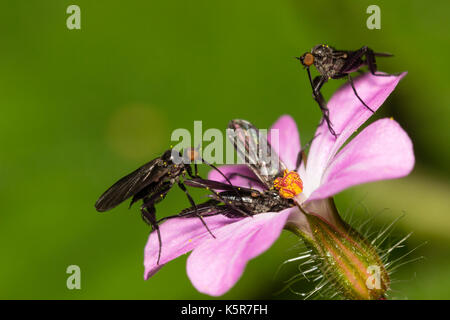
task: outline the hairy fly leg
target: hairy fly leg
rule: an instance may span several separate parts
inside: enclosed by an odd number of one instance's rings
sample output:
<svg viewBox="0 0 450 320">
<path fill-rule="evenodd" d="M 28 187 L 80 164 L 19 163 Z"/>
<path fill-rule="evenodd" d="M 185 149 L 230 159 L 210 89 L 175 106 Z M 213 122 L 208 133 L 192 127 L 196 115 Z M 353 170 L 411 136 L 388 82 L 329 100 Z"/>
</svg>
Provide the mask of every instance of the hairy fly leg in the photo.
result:
<svg viewBox="0 0 450 320">
<path fill-rule="evenodd" d="M 198 171 L 197 164 L 196 160 L 200 160 L 202 163 L 207 165 L 220 174 L 226 181 L 230 186 L 233 186 L 231 182 L 227 176 L 217 167 L 211 163 L 210 163 L 200 156 L 199 149 L 200 148 L 190 148 L 192 149 L 188 150 L 187 156 L 187 160 L 192 162 L 193 160 L 194 162 L 194 174 L 192 174 L 192 169 L 190 165 L 189 164 L 190 162 L 186 163 L 185 166 L 187 172 L 191 179 L 203 179 L 198 175 Z M 234 190 L 237 196 L 240 196 L 238 191 L 235 187 L 233 190 Z"/>
<path fill-rule="evenodd" d="M 347 77 L 354 94 L 358 99 L 367 109 L 373 113 L 376 112 L 368 106 L 362 99 L 357 92 L 352 78 L 350 73 L 341 73 L 334 76 L 333 75 L 333 79 L 338 79 L 342 78 Z M 356 70 L 359 72 L 362 70 Z"/>
<path fill-rule="evenodd" d="M 349 52 L 349 55 L 346 62 L 344 66 L 340 71 L 340 73 L 350 73 L 360 68 L 363 64 L 367 65 L 372 75 L 377 76 L 393 76 L 388 74 L 377 73 L 378 69 L 377 68 L 375 56 L 386 57 L 392 57 L 393 55 L 389 53 L 381 53 L 375 52 L 371 49 L 364 45 L 363 47 L 356 51 Z M 363 57 L 365 57 L 365 61 L 362 60 Z"/>
<path fill-rule="evenodd" d="M 188 198 L 189 201 L 192 207 L 194 208 L 195 212 L 195 216 L 199 218 L 200 219 L 202 223 L 213 238 L 216 238 L 207 225 L 203 218 L 200 214 L 197 209 L 197 207 L 192 197 L 187 190 L 184 184 L 180 182 L 178 182 L 178 184 L 181 190 L 183 190 Z"/>
<path fill-rule="evenodd" d="M 373 113 L 376 112 L 368 106 L 361 98 L 358 94 L 354 85 L 353 79 L 352 78 L 350 74 L 348 74 L 348 79 L 351 86 L 355 95 L 359 100 L 367 109 Z"/>
<path fill-rule="evenodd" d="M 226 190 L 230 191 L 235 192 L 238 198 L 241 199 L 241 195 L 238 193 L 239 189 L 246 189 L 239 187 L 235 187 L 232 185 L 226 184 L 216 181 L 197 178 L 198 179 L 185 180 L 185 184 L 192 187 L 201 188 L 206 189 L 210 191 L 223 203 L 227 206 L 244 216 L 250 217 L 252 215 L 247 212 L 239 208 L 233 203 L 223 198 L 220 193 L 214 190 L 215 189 L 222 190 Z M 245 203 L 239 203 L 241 204 L 245 207 Z"/>
<path fill-rule="evenodd" d="M 162 246 L 161 234 L 159 228 L 156 218 L 156 213 L 155 204 L 163 200 L 171 188 L 171 183 L 167 183 L 160 191 L 154 194 L 150 197 L 143 197 L 143 203 L 140 209 L 142 218 L 145 222 L 151 226 L 152 230 L 157 232 L 159 243 L 159 251 L 158 255 L 157 264 L 159 264 L 161 254 Z"/>
<path fill-rule="evenodd" d="M 157 264 L 159 264 L 161 255 L 162 245 L 161 235 L 158 224 L 156 220 L 156 211 L 154 205 L 154 203 L 149 199 L 144 199 L 144 202 L 141 206 L 141 214 L 144 221 L 151 226 L 152 230 L 157 232 L 158 239 L 159 243 L 159 249 L 158 253 Z"/>
<path fill-rule="evenodd" d="M 313 81 L 308 67 L 307 69 L 308 75 L 312 87 L 313 93 L 313 97 L 318 104 L 322 112 L 323 116 L 319 126 L 325 121 L 331 134 L 332 134 L 336 139 L 337 135 L 333 128 L 331 121 L 329 117 L 329 109 L 327 108 L 327 104 L 320 90 L 327 81 L 327 77 L 323 76 L 316 76 Z"/>
<path fill-rule="evenodd" d="M 183 210 L 179 213 L 174 215 L 163 217 L 156 222 L 159 224 L 164 221 L 176 218 L 190 218 L 195 217 L 196 213 L 200 214 L 203 217 L 207 217 L 221 214 L 225 211 L 230 210 L 225 206 L 220 204 L 220 202 L 214 199 L 209 200 L 196 206 L 196 210 L 192 207 Z"/>
</svg>

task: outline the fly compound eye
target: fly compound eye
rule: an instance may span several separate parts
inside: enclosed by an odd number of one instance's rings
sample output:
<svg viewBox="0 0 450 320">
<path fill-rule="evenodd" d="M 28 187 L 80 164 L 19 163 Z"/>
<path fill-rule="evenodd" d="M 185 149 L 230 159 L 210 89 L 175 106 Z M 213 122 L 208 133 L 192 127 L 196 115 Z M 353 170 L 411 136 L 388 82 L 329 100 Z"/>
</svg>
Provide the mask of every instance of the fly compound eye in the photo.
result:
<svg viewBox="0 0 450 320">
<path fill-rule="evenodd" d="M 314 56 L 310 53 L 305 53 L 300 59 L 303 65 L 308 67 L 312 65 L 314 62 Z"/>
<path fill-rule="evenodd" d="M 190 161 L 190 162 L 194 162 L 194 161 L 199 159 L 200 157 L 199 152 L 194 148 L 190 148 L 186 150 L 187 156 Z"/>
</svg>

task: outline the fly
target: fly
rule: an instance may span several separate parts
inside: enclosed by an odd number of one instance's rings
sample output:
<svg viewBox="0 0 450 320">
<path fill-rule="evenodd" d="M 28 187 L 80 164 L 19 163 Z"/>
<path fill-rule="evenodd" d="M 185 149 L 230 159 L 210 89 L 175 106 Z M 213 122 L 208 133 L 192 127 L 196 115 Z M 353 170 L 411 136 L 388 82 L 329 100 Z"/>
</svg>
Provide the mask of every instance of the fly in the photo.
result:
<svg viewBox="0 0 450 320">
<path fill-rule="evenodd" d="M 268 190 L 277 189 L 281 198 L 291 199 L 302 192 L 303 188 L 303 183 L 296 171 L 289 171 L 284 163 L 273 148 L 267 138 L 267 135 L 260 131 L 252 124 L 245 120 L 236 119 L 231 121 L 228 126 L 228 137 L 234 145 L 240 157 L 245 160 L 245 164 L 250 168 L 257 178 L 247 176 L 235 173 L 228 177 L 231 178 L 236 175 L 246 178 L 251 181 L 258 183 Z M 303 158 L 303 150 L 301 150 L 297 158 L 297 168 L 299 167 Z"/>
<path fill-rule="evenodd" d="M 196 149 L 192 148 L 186 150 L 184 158 L 180 152 L 173 149 L 166 150 L 163 155 L 145 164 L 136 170 L 122 178 L 115 183 L 102 194 L 95 204 L 96 210 L 100 212 L 108 211 L 128 199 L 132 197 L 130 205 L 142 199 L 143 203 L 140 208 L 143 220 L 153 228 L 158 233 L 159 247 L 158 264 L 160 258 L 162 242 L 156 216 L 156 212 L 155 205 L 164 199 L 173 186 L 177 184 L 181 190 L 185 193 L 192 207 L 195 209 L 196 205 L 183 182 L 182 178 L 187 175 L 192 178 L 198 178 L 197 164 L 196 160 L 200 160 L 211 167 L 216 170 L 231 184 L 228 178 L 217 168 L 200 157 L 199 153 Z M 214 237 L 200 214 L 194 213 L 202 222 L 210 234 Z M 194 161 L 194 174 L 191 166 Z"/>
<path fill-rule="evenodd" d="M 279 193 L 275 189 L 269 190 L 259 191 L 255 189 L 242 187 L 236 187 L 217 181 L 194 178 L 185 181 L 186 185 L 193 187 L 208 189 L 214 193 L 207 196 L 211 199 L 195 207 L 197 208 L 192 207 L 182 210 L 179 214 L 162 218 L 157 222 L 159 223 L 172 218 L 188 218 L 195 217 L 196 212 L 203 217 L 208 217 L 218 215 L 222 215 L 231 218 L 240 218 L 267 212 L 278 212 L 291 207 L 295 205 L 292 200 L 281 197 Z M 214 190 L 224 190 L 219 192 L 212 191 Z M 240 192 L 237 196 L 236 189 Z M 242 211 L 246 212 L 245 216 Z"/>
<path fill-rule="evenodd" d="M 304 53 L 301 57 L 297 57 L 307 70 L 308 76 L 312 87 L 313 97 L 318 104 L 322 112 L 323 116 L 321 124 L 325 120 L 331 134 L 335 137 L 338 137 L 332 126 L 329 116 L 329 112 L 326 101 L 320 91 L 323 85 L 330 79 L 336 79 L 347 78 L 352 88 L 355 95 L 364 106 L 373 113 L 374 112 L 361 98 L 358 94 L 354 85 L 353 80 L 350 74 L 353 72 L 360 71 L 360 68 L 367 65 L 371 74 L 375 76 L 392 76 L 388 74 L 377 73 L 376 57 L 390 57 L 394 55 L 387 53 L 381 53 L 375 52 L 371 49 L 365 46 L 355 51 L 342 50 L 338 50 L 330 46 L 324 44 L 320 44 L 311 49 L 311 52 Z M 315 66 L 320 75 L 312 79 L 310 69 L 313 64 Z"/>
</svg>

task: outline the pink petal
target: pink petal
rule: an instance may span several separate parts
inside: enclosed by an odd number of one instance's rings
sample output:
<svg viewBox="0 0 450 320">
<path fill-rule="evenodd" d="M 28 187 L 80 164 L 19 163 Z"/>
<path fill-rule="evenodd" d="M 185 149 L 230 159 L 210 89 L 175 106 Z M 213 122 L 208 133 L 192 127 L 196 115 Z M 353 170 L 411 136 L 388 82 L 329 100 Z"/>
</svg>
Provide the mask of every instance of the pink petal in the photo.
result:
<svg viewBox="0 0 450 320">
<path fill-rule="evenodd" d="M 279 236 L 290 213 L 296 210 L 296 208 L 290 208 L 280 212 L 259 214 L 252 217 L 246 218 L 230 225 L 224 227 L 217 231 L 216 239 L 208 239 L 197 247 L 192 253 L 188 259 L 187 264 L 187 272 L 190 279 L 197 290 L 203 293 L 215 296 L 220 296 L 229 290 L 238 280 L 242 274 L 247 263 L 251 259 L 259 255 L 268 249 Z"/>
<path fill-rule="evenodd" d="M 295 121 L 291 116 L 287 115 L 283 115 L 275 122 L 268 133 L 268 140 L 271 144 L 272 148 L 276 151 L 280 158 L 285 164 L 289 170 L 293 170 L 297 169 L 296 166 L 297 157 L 301 147 L 300 143 L 300 139 L 297 127 Z M 278 139 L 274 139 L 274 134 L 273 130 L 278 130 Z"/>
<path fill-rule="evenodd" d="M 166 263 L 190 251 L 204 241 L 212 237 L 201 222 L 199 218 L 174 218 L 165 222 L 160 225 L 160 229 L 162 241 L 162 245 L 161 256 L 159 265 L 157 265 L 157 261 L 159 249 L 159 243 L 156 231 L 150 234 L 150 235 L 144 251 L 144 264 L 145 268 L 144 279 L 146 280 L 154 274 Z M 240 219 L 230 219 L 220 215 L 205 218 L 206 223 L 215 236 L 215 230 L 219 229 L 227 225 L 237 221 Z"/>
<path fill-rule="evenodd" d="M 335 132 L 339 135 L 337 139 L 331 135 L 325 122 L 317 130 L 316 135 L 319 134 L 313 142 L 310 149 L 307 167 L 308 185 L 305 185 L 305 194 L 308 195 L 320 186 L 322 176 L 329 162 L 344 143 L 372 114 L 358 99 L 355 95 L 350 85 L 348 83 L 343 86 L 332 96 L 327 105 L 330 111 L 330 118 Z M 362 99 L 372 110 L 376 111 L 383 103 L 394 89 L 398 83 L 406 74 L 406 71 L 398 76 L 393 75 L 388 77 L 374 76 L 368 73 L 354 80 L 356 90 Z"/>
<path fill-rule="evenodd" d="M 403 177 L 409 174 L 413 168 L 415 162 L 412 142 L 406 133 L 395 120 L 388 119 L 382 119 L 375 122 L 369 126 L 353 139 L 349 144 L 345 146 L 331 162 L 324 175 L 321 187 L 315 191 L 307 200 L 323 199 L 331 196 L 347 188 L 355 185 L 373 181 Z"/>
<path fill-rule="evenodd" d="M 257 177 L 253 173 L 246 165 L 224 165 L 217 168 L 231 181 L 231 183 L 235 186 L 253 188 L 259 190 L 263 190 L 263 186 L 261 183 L 250 180 L 253 179 L 259 181 Z M 221 174 L 215 170 L 211 170 L 208 175 L 208 179 L 217 181 L 227 183 Z M 236 176 L 230 177 L 230 174 L 232 174 L 235 173 L 242 175 L 243 176 Z M 249 179 L 243 177 L 248 177 L 252 179 Z"/>
</svg>

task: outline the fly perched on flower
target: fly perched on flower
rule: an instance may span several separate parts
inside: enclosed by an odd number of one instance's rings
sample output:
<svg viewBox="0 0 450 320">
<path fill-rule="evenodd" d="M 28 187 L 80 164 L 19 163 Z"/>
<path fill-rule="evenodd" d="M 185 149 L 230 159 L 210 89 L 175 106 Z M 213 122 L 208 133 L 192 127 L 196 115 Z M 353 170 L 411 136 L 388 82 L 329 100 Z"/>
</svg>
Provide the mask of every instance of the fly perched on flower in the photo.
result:
<svg viewBox="0 0 450 320">
<path fill-rule="evenodd" d="M 231 218 L 240 218 L 267 212 L 277 212 L 295 206 L 294 197 L 302 192 L 303 184 L 297 172 L 286 170 L 287 167 L 272 148 L 265 132 L 260 132 L 252 123 L 239 119 L 230 121 L 227 132 L 229 138 L 233 143 L 238 153 L 257 178 L 239 175 L 263 186 L 263 191 L 250 188 L 233 186 L 230 180 L 222 173 L 223 178 L 228 182 L 227 184 L 213 180 L 207 180 L 199 178 L 194 178 L 183 181 L 188 186 L 207 189 L 213 192 L 208 197 L 212 199 L 201 204 L 183 210 L 177 214 L 165 217 L 157 221 L 158 224 L 164 221 L 177 218 L 190 218 L 195 216 L 208 217 L 222 215 Z M 298 166 L 301 162 L 301 157 L 297 157 Z M 229 175 L 232 177 L 240 173 Z M 222 190 L 220 193 L 214 190 Z"/>
<path fill-rule="evenodd" d="M 160 230 L 167 244 L 161 254 L 161 264 L 157 265 L 157 236 L 152 232 L 145 249 L 145 279 L 151 278 L 165 263 L 192 250 L 187 262 L 187 274 L 197 291 L 218 297 L 233 287 L 243 273 L 247 262 L 269 249 L 284 228 L 292 231 L 313 247 L 323 259 L 323 271 L 332 279 L 344 297 L 355 299 L 377 299 L 383 297 L 389 285 L 389 279 L 381 264 L 380 288 L 371 289 L 366 286 L 367 266 L 380 264 L 376 251 L 349 228 L 341 219 L 332 200 L 332 196 L 349 187 L 368 182 L 403 177 L 413 169 L 414 157 L 411 140 L 398 123 L 390 119 L 378 120 L 370 125 L 342 148 L 347 139 L 373 114 L 363 106 L 349 85 L 344 85 L 329 101 L 330 118 L 340 133 L 336 140 L 324 123 L 317 129 L 316 139 L 312 142 L 308 157 L 297 169 L 297 158 L 301 149 L 299 136 L 295 122 L 290 116 L 282 116 L 272 127 L 267 138 L 273 148 L 289 171 L 297 172 L 303 183 L 303 190 L 293 198 L 299 205 L 282 210 L 262 213 L 249 217 L 229 218 L 222 214 L 204 218 L 217 238 L 210 238 L 197 218 L 174 218 L 160 225 Z M 373 110 L 377 110 L 393 90 L 404 75 L 389 77 L 377 77 L 367 74 L 357 80 L 360 94 Z M 247 165 L 228 165 L 218 168 L 229 177 L 233 185 L 265 191 L 265 184 L 255 184 L 259 179 Z M 208 179 L 224 182 L 224 178 L 212 170 Z M 279 139 L 271 139 L 274 132 L 278 132 Z"/>
<path fill-rule="evenodd" d="M 281 197 L 277 190 L 269 190 L 259 191 L 252 188 L 237 187 L 213 180 L 206 180 L 197 178 L 187 180 L 186 179 L 185 184 L 192 187 L 208 189 L 213 192 L 207 196 L 211 199 L 198 205 L 183 210 L 178 214 L 161 218 L 158 223 L 171 219 L 183 217 L 188 218 L 195 217 L 197 213 L 204 217 L 208 217 L 216 215 L 223 215 L 229 218 L 240 218 L 254 215 L 266 212 L 273 211 L 277 212 L 296 205 L 291 199 Z M 219 193 L 213 190 L 224 190 Z"/>
<path fill-rule="evenodd" d="M 296 205 L 291 199 L 302 192 L 302 182 L 297 172 L 287 170 L 285 165 L 280 159 L 278 155 L 272 148 L 266 134 L 260 131 L 248 121 L 239 119 L 230 121 L 227 132 L 229 138 L 233 143 L 238 153 L 257 178 L 241 176 L 262 185 L 265 190 L 261 192 L 252 188 L 238 187 L 233 186 L 228 178 L 223 174 L 228 184 L 212 180 L 197 178 L 185 180 L 185 184 L 189 186 L 211 190 L 213 194 L 208 196 L 213 199 L 199 205 L 201 211 L 195 207 L 185 209 L 179 214 L 165 217 L 159 220 L 158 223 L 163 221 L 180 217 L 191 217 L 197 212 L 201 217 L 219 215 L 234 218 L 248 216 L 270 211 L 279 211 Z M 214 190 L 223 190 L 218 193 Z"/>
<path fill-rule="evenodd" d="M 228 126 L 228 137 L 233 144 L 239 155 L 257 178 L 257 179 L 247 176 L 240 176 L 242 177 L 264 185 L 265 188 L 270 190 L 274 188 L 279 190 L 280 196 L 287 199 L 291 199 L 302 192 L 303 184 L 301 179 L 297 172 L 288 170 L 276 151 L 272 147 L 265 134 L 261 132 L 252 124 L 245 120 L 231 120 Z M 229 176 L 232 177 L 239 174 L 236 173 Z"/>
<path fill-rule="evenodd" d="M 198 177 L 197 159 L 214 169 L 219 171 L 216 167 L 203 159 L 195 148 L 190 148 L 185 150 L 184 157 L 180 151 L 172 149 L 167 150 L 161 156 L 154 159 L 140 167 L 131 173 L 121 178 L 103 193 L 95 203 L 95 207 L 97 211 L 102 212 L 108 211 L 128 199 L 132 197 L 130 208 L 136 201 L 143 200 L 140 210 L 142 219 L 157 233 L 159 241 L 159 246 L 158 263 L 160 255 L 162 244 L 159 228 L 156 217 L 156 212 L 155 205 L 164 199 L 175 184 L 185 193 L 191 205 L 196 208 L 194 201 L 181 179 L 188 175 L 192 178 Z M 207 231 L 214 237 L 200 214 L 195 211 L 195 216 L 200 219 Z M 194 161 L 194 174 L 191 166 Z"/>
<path fill-rule="evenodd" d="M 258 184 L 262 184 L 265 190 L 259 191 L 252 188 L 238 187 L 233 186 L 230 180 L 224 174 L 227 184 L 213 180 L 207 180 L 199 178 L 194 178 L 183 181 L 185 184 L 192 187 L 208 189 L 213 193 L 207 196 L 213 199 L 197 206 L 185 209 L 178 214 L 165 217 L 156 222 L 160 222 L 180 217 L 189 218 L 199 214 L 202 218 L 206 216 L 222 215 L 232 218 L 251 216 L 265 212 L 273 211 L 277 212 L 294 206 L 295 202 L 290 200 L 302 191 L 302 182 L 297 172 L 287 170 L 285 165 L 280 159 L 278 155 L 272 148 L 266 134 L 260 131 L 248 121 L 239 119 L 230 121 L 227 132 L 229 138 L 233 143 L 241 158 L 243 158 L 246 164 L 258 178 L 243 177 L 252 180 Z M 214 190 L 222 190 L 220 193 Z"/>
<path fill-rule="evenodd" d="M 354 51 L 346 50 L 338 50 L 328 45 L 320 44 L 312 48 L 310 52 L 306 52 L 302 56 L 297 58 L 307 70 L 308 76 L 313 92 L 313 96 L 320 108 L 323 114 L 323 119 L 327 124 L 329 130 L 333 136 L 337 136 L 330 120 L 329 113 L 326 102 L 320 91 L 323 85 L 330 79 L 336 79 L 347 78 L 350 84 L 354 94 L 359 100 L 365 108 L 374 113 L 375 111 L 365 103 L 358 93 L 354 85 L 351 73 L 359 71 L 361 67 L 367 65 L 371 74 L 375 76 L 392 76 L 387 74 L 378 73 L 375 57 L 391 57 L 393 54 L 375 52 L 366 46 Z M 310 69 L 313 64 L 315 66 L 320 75 L 312 79 Z"/>
</svg>

